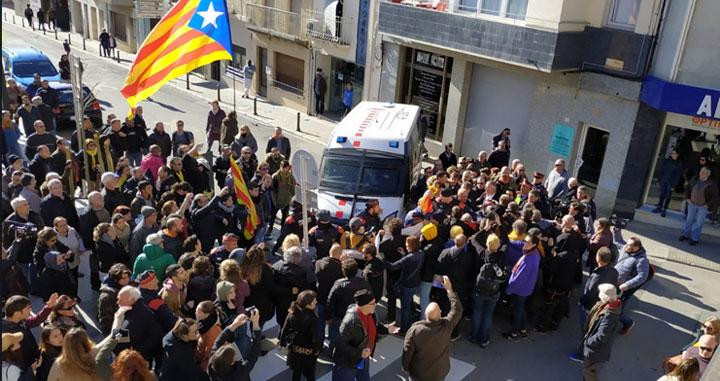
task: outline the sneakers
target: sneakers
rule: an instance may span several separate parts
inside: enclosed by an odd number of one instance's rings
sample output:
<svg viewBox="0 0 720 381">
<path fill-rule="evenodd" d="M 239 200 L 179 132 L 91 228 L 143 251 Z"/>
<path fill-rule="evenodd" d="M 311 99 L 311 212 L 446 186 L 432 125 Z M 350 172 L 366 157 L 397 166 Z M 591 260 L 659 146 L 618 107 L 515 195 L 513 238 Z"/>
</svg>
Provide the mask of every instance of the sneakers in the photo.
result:
<svg viewBox="0 0 720 381">
<path fill-rule="evenodd" d="M 619 334 L 622 335 L 626 335 L 631 331 L 635 324 L 634 320 L 630 325 L 623 326 Z"/>
<path fill-rule="evenodd" d="M 479 344 L 481 348 L 487 348 L 489 346 L 490 342 L 490 340 L 485 340 L 487 341 L 482 342 Z"/>
<path fill-rule="evenodd" d="M 581 363 L 584 361 L 584 357 L 579 353 L 576 352 L 571 354 L 568 357 L 569 360 L 576 362 Z"/>
<path fill-rule="evenodd" d="M 518 334 L 520 338 L 527 338 L 528 336 L 528 334 L 526 330 L 521 330 Z"/>
<path fill-rule="evenodd" d="M 450 340 L 454 342 L 455 341 L 459 340 L 462 336 L 462 335 L 458 333 L 456 336 L 451 336 Z"/>
<path fill-rule="evenodd" d="M 681 235 L 678 239 L 678 241 L 682 242 L 688 240 L 689 238 L 683 235 Z"/>
<path fill-rule="evenodd" d="M 689 245 L 692 246 L 698 246 L 699 242 L 700 241 L 696 241 L 691 239 L 689 241 Z"/>
<path fill-rule="evenodd" d="M 520 338 L 517 332 L 506 332 L 502 334 L 503 337 L 514 342 L 514 341 L 518 341 Z"/>
</svg>

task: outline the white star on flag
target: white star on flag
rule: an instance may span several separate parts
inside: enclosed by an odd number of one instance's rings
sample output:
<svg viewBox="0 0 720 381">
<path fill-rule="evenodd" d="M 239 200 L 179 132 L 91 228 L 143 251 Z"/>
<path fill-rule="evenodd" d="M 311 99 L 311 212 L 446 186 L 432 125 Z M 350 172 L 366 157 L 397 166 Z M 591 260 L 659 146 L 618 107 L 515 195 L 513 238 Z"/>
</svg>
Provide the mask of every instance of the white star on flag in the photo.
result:
<svg viewBox="0 0 720 381">
<path fill-rule="evenodd" d="M 204 11 L 199 11 L 196 13 L 203 18 L 203 22 L 201 26 L 201 29 L 210 24 L 217 29 L 216 21 L 219 16 L 224 14 L 223 12 L 219 12 L 214 10 L 213 4 L 214 3 L 210 2 L 208 9 Z"/>
</svg>

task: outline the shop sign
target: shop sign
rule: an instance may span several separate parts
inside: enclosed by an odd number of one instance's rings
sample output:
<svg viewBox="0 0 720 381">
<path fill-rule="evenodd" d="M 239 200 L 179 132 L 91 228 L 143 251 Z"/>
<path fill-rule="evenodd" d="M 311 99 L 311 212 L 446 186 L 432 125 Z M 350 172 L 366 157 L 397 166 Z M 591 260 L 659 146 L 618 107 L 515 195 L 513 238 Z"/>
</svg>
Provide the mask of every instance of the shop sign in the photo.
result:
<svg viewBox="0 0 720 381">
<path fill-rule="evenodd" d="M 720 129 L 720 119 L 713 119 L 697 116 L 693 117 L 691 117 L 691 121 L 692 125 L 700 127 L 702 127 Z"/>
<path fill-rule="evenodd" d="M 549 146 L 549 152 L 554 155 L 558 155 L 569 159 L 573 146 L 575 129 L 567 124 L 554 124 L 553 132 Z"/>
<path fill-rule="evenodd" d="M 640 97 L 642 101 L 659 110 L 692 116 L 712 120 L 716 120 L 720 119 L 720 90 L 703 88 L 668 82 L 652 76 L 647 76 L 643 84 Z"/>
</svg>

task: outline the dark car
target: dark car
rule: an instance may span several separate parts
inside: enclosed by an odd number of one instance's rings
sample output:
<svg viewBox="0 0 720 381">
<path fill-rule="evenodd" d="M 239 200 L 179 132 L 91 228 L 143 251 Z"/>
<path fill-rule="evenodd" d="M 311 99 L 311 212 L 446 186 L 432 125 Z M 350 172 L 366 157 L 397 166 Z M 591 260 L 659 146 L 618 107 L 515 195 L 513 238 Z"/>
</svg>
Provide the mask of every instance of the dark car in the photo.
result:
<svg viewBox="0 0 720 381">
<path fill-rule="evenodd" d="M 75 122 L 75 113 L 74 109 L 72 88 L 71 84 L 64 82 L 51 82 L 49 86 L 53 88 L 57 91 L 58 99 L 58 105 L 53 110 L 55 114 L 58 128 L 73 126 Z M 84 115 L 89 117 L 96 129 L 102 127 L 103 123 L 103 119 L 101 106 L 99 102 L 95 97 L 87 86 L 83 86 L 83 92 L 85 100 L 85 106 Z"/>
</svg>

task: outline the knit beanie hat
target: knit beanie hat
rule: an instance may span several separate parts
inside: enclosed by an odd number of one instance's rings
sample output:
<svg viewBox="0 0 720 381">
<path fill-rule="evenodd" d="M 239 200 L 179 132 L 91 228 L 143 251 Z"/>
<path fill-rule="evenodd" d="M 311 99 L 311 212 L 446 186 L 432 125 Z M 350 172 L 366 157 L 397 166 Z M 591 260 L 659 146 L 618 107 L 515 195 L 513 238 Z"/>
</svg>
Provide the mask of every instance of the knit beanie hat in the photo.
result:
<svg viewBox="0 0 720 381">
<path fill-rule="evenodd" d="M 141 286 L 149 283 L 154 279 L 156 279 L 156 276 L 155 271 L 151 270 L 147 270 L 140 273 L 136 279 L 137 283 Z"/>
<path fill-rule="evenodd" d="M 354 298 L 357 306 L 360 307 L 364 306 L 370 303 L 374 300 L 374 298 L 372 294 L 369 290 L 365 289 L 361 289 L 354 294 Z"/>
<path fill-rule="evenodd" d="M 429 223 L 422 227 L 421 232 L 422 235 L 427 242 L 436 238 L 438 234 L 437 228 L 434 224 L 430 223 Z"/>
<path fill-rule="evenodd" d="M 217 296 L 218 300 L 222 301 L 227 302 L 228 296 L 230 290 L 234 289 L 235 285 L 233 283 L 226 281 L 220 281 L 219 283 L 218 281 L 216 288 Z"/>
</svg>

